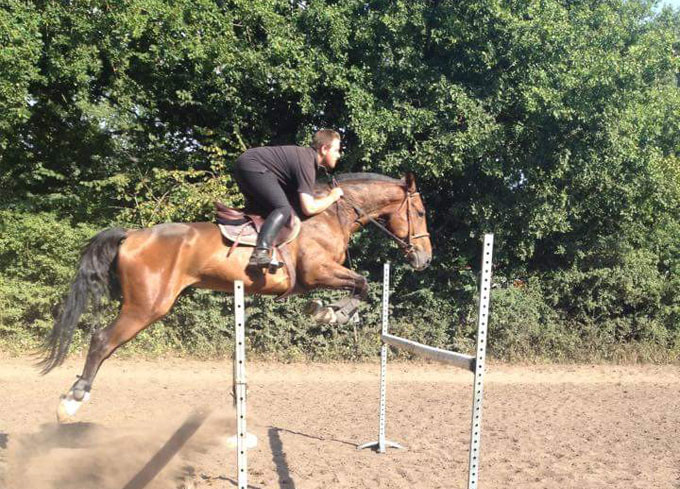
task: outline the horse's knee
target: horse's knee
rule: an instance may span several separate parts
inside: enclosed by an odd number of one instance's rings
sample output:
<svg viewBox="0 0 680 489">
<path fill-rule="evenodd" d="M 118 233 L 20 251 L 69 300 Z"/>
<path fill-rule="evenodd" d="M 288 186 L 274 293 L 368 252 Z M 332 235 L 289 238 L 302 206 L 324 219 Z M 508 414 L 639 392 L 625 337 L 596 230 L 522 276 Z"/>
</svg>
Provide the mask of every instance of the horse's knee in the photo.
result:
<svg viewBox="0 0 680 489">
<path fill-rule="evenodd" d="M 157 319 L 165 315 L 169 308 L 163 310 L 145 311 L 139 311 L 130 309 L 126 309 L 121 312 L 114 322 L 105 328 L 94 331 L 91 338 L 90 347 L 88 354 L 88 361 L 94 362 L 93 365 L 97 365 L 102 361 L 107 358 L 122 344 L 130 340 L 140 331 Z M 157 317 L 152 316 L 152 311 L 155 316 Z"/>
</svg>

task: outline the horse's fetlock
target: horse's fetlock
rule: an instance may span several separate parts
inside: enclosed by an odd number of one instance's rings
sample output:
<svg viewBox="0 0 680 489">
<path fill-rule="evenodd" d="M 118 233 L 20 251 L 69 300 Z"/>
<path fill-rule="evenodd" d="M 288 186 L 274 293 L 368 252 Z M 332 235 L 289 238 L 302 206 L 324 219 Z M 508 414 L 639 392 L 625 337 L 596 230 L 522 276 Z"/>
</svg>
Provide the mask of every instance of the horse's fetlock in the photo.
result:
<svg viewBox="0 0 680 489">
<path fill-rule="evenodd" d="M 91 384 L 87 381 L 80 377 L 73 385 L 71 389 L 71 393 L 73 398 L 77 401 L 82 401 L 89 393 L 91 389 Z"/>
</svg>

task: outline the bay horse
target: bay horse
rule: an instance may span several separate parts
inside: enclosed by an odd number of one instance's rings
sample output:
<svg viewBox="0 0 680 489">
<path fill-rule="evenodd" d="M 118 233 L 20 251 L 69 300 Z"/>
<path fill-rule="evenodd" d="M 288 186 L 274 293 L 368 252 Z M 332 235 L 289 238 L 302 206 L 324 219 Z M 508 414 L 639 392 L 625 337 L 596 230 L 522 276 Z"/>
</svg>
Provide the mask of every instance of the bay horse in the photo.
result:
<svg viewBox="0 0 680 489">
<path fill-rule="evenodd" d="M 344 191 L 344 197 L 325 211 L 304 220 L 297 238 L 287 246 L 297 276 L 294 285 L 285 268 L 269 273 L 254 274 L 246 268 L 252 247 L 237 247 L 228 255 L 230 243 L 223 238 L 216 224 L 208 222 L 159 224 L 145 229 L 109 228 L 94 236 L 83 250 L 79 268 L 60 316 L 56 321 L 46 344 L 46 355 L 41 364 L 43 374 L 64 362 L 80 315 L 91 298 L 96 310 L 103 295 L 112 293 L 121 298 L 119 314 L 111 324 L 93 332 L 83 372 L 61 400 L 57 413 L 59 421 L 71 419 L 89 395 L 95 377 L 102 364 L 118 347 L 131 340 L 142 330 L 168 313 L 181 292 L 189 286 L 231 292 L 235 280 L 242 280 L 247 294 L 280 295 L 292 289 L 292 293 L 299 294 L 320 288 L 351 291 L 349 297 L 315 312 L 317 318 L 341 317 L 339 322 L 346 321 L 367 297 L 368 285 L 365 277 L 343 266 L 351 234 L 372 221 L 400 244 L 410 265 L 418 271 L 429 266 L 432 255 L 424 204 L 416 189 L 415 176 L 410 172 L 401 180 L 370 173 L 338 175 L 336 182 Z M 317 184 L 314 193 L 321 194 L 329 190 L 329 185 Z"/>
</svg>

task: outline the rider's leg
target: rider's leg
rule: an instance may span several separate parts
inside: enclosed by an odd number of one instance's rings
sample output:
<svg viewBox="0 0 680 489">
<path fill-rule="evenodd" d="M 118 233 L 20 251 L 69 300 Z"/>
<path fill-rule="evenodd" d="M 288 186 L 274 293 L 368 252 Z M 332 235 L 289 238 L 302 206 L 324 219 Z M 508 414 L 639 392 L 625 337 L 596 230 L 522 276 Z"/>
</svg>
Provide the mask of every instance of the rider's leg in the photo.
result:
<svg viewBox="0 0 680 489">
<path fill-rule="evenodd" d="M 254 184 L 266 170 L 249 170 L 247 162 L 244 162 L 240 157 L 236 162 L 233 174 L 234 179 L 245 199 L 245 211 L 255 213 L 261 215 L 267 215 L 272 209 L 265 206 L 256 189 Z"/>
<path fill-rule="evenodd" d="M 271 262 L 271 250 L 277 235 L 281 229 L 290 219 L 292 210 L 290 206 L 275 208 L 268 216 L 263 224 L 258 236 L 256 247 L 249 261 L 249 266 L 254 267 L 267 267 Z"/>
<path fill-rule="evenodd" d="M 244 171 L 237 165 L 236 180 L 245 196 L 249 207 L 253 209 L 258 209 L 262 214 L 267 216 L 259 233 L 255 249 L 247 266 L 259 268 L 266 267 L 271 263 L 271 251 L 277 236 L 282 227 L 289 221 L 293 211 L 290 203 L 274 174 L 268 171 L 263 172 L 249 171 Z"/>
</svg>

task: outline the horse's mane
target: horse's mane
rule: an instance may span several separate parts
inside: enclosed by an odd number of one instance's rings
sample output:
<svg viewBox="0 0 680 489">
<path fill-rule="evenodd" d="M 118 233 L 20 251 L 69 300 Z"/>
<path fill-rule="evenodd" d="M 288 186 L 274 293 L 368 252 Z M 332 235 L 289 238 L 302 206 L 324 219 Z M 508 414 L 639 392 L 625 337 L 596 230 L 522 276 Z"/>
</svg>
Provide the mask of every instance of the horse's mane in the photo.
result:
<svg viewBox="0 0 680 489">
<path fill-rule="evenodd" d="M 353 173 L 346 173 L 334 175 L 335 178 L 338 183 L 358 183 L 370 181 L 375 182 L 382 182 L 400 185 L 404 185 L 403 179 L 397 179 L 387 176 L 375 173 L 363 172 L 357 172 Z M 316 185 L 328 185 L 325 182 L 319 181 Z"/>
</svg>

